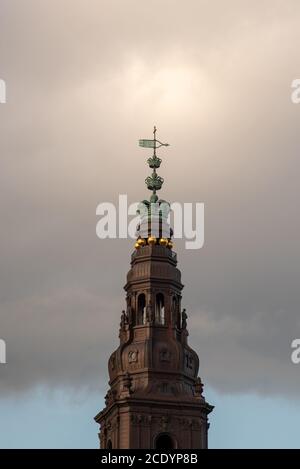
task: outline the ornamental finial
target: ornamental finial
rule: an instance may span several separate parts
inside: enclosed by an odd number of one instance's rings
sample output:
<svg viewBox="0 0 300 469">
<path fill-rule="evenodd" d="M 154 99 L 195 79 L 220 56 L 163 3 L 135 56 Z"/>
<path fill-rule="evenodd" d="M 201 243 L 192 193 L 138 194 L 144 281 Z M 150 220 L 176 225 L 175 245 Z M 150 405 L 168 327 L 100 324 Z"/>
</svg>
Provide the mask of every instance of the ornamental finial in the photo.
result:
<svg viewBox="0 0 300 469">
<path fill-rule="evenodd" d="M 147 159 L 149 167 L 153 170 L 151 176 L 148 176 L 145 180 L 148 189 L 152 191 L 152 194 L 150 198 L 150 202 L 155 202 L 159 199 L 156 194 L 156 191 L 161 189 L 162 185 L 163 185 L 164 179 L 158 175 L 156 170 L 159 168 L 162 160 L 156 155 L 156 150 L 163 146 L 169 146 L 169 144 L 160 142 L 156 137 L 157 128 L 154 125 L 153 135 L 154 139 L 140 139 L 138 144 L 142 147 L 147 148 L 153 148 L 153 156 Z"/>
</svg>

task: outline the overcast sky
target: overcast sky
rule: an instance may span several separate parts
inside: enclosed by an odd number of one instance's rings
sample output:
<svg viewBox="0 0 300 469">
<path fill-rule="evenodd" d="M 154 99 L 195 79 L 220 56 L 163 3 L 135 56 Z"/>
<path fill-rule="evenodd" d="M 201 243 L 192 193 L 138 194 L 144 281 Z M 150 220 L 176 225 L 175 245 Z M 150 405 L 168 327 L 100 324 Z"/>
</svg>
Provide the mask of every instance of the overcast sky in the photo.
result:
<svg viewBox="0 0 300 469">
<path fill-rule="evenodd" d="M 297 0 L 215 1 L 65 0 L 0 0 L 0 78 L 6 81 L 8 102 L 0 106 L 0 214 L 1 218 L 0 309 L 0 337 L 7 342 L 7 366 L 0 365 L 0 396 L 21 399 L 36 388 L 82 390 L 104 394 L 107 380 L 107 359 L 117 345 L 119 317 L 125 303 L 123 289 L 133 247 L 133 240 L 99 240 L 96 236 L 96 207 L 101 202 L 117 202 L 119 194 L 127 194 L 130 204 L 148 197 L 144 181 L 150 170 L 145 163 L 149 154 L 138 147 L 138 138 L 150 138 L 154 123 L 158 128 L 158 136 L 172 145 L 161 151 L 163 162 L 159 173 L 166 179 L 160 196 L 171 202 L 205 202 L 205 246 L 197 251 L 187 251 L 181 241 L 175 243 L 184 282 L 183 303 L 189 316 L 190 342 L 200 355 L 200 372 L 205 383 L 219 393 L 254 393 L 269 398 L 298 399 L 300 386 L 300 367 L 291 363 L 291 340 L 300 337 L 299 163 L 300 147 L 299 138 L 300 106 L 291 103 L 291 82 L 300 76 L 300 4 Z"/>
</svg>

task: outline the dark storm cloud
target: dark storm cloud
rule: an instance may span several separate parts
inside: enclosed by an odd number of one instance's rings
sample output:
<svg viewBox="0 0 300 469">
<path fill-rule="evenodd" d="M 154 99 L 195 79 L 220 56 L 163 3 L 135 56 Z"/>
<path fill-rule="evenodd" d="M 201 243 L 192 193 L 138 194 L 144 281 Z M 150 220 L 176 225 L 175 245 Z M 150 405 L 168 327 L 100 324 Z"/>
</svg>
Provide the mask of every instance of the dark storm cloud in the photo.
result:
<svg viewBox="0 0 300 469">
<path fill-rule="evenodd" d="M 291 81 L 299 76 L 300 5 L 297 1 L 223 2 L 193 1 L 178 5 L 174 2 L 106 1 L 0 1 L 0 77 L 7 82 L 7 104 L 0 106 L 1 200 L 0 337 L 6 339 L 8 364 L 0 369 L 1 393 L 24 391 L 35 385 L 93 387 L 106 380 L 106 360 L 117 343 L 119 315 L 124 305 L 123 287 L 133 241 L 100 241 L 95 237 L 96 207 L 101 201 L 117 201 L 118 193 L 128 193 L 130 203 L 145 198 L 146 154 L 137 148 L 136 139 L 149 136 L 155 122 L 161 136 L 173 145 L 165 151 L 161 173 L 166 180 L 162 194 L 165 199 L 185 202 L 198 201 L 205 203 L 205 247 L 197 252 L 185 251 L 182 242 L 176 243 L 185 285 L 184 298 L 191 326 L 190 341 L 199 352 L 204 379 L 220 390 L 270 392 L 297 395 L 300 384 L 300 371 L 290 360 L 290 340 L 300 336 L 299 311 L 299 146 L 300 106 L 291 105 Z"/>
</svg>

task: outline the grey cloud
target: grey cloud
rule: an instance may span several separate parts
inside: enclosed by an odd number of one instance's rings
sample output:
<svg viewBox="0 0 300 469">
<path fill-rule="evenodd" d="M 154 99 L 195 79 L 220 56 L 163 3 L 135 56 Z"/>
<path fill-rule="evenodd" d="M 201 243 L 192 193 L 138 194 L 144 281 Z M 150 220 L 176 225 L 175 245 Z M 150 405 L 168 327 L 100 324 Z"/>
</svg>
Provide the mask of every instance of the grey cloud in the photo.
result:
<svg viewBox="0 0 300 469">
<path fill-rule="evenodd" d="M 219 389 L 229 391 L 250 391 L 297 395 L 300 384 L 299 369 L 290 362 L 290 341 L 300 335 L 299 312 L 299 155 L 299 129 L 300 107 L 290 104 L 290 84 L 299 74 L 300 5 L 297 1 L 217 2 L 195 1 L 175 6 L 174 2 L 32 1 L 0 0 L 0 77 L 7 81 L 7 104 L 0 107 L 1 197 L 0 336 L 7 341 L 9 365 L 0 368 L 2 394 L 23 391 L 40 384 L 50 386 L 95 387 L 107 380 L 106 361 L 117 342 L 119 315 L 124 305 L 123 286 L 132 248 L 131 240 L 101 241 L 95 237 L 96 207 L 101 201 L 117 201 L 118 193 L 128 193 L 129 202 L 145 199 L 146 154 L 136 146 L 137 138 L 149 136 L 154 123 L 158 126 L 161 137 L 172 144 L 163 153 L 162 175 L 166 178 L 162 196 L 171 201 L 200 201 L 205 203 L 205 247 L 197 253 L 186 251 L 182 242 L 175 242 L 185 285 L 184 296 L 190 319 L 190 341 L 199 352 L 204 380 Z"/>
</svg>

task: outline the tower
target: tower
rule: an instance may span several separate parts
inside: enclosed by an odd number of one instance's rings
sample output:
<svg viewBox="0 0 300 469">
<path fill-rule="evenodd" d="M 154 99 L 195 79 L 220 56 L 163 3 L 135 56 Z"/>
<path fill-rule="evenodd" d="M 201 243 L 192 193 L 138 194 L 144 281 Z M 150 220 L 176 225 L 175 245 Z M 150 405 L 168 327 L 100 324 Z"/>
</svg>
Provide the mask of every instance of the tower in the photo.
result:
<svg viewBox="0 0 300 469">
<path fill-rule="evenodd" d="M 109 376 L 109 389 L 105 398 L 105 408 L 94 418 L 100 426 L 99 436 L 101 448 L 168 449 L 172 448 L 187 449 L 196 449 L 207 448 L 208 414 L 214 409 L 204 398 L 202 381 L 198 375 L 199 361 L 197 353 L 188 346 L 187 312 L 181 308 L 182 291 L 181 274 L 177 266 L 177 257 L 172 244 L 172 230 L 167 221 L 170 208 L 166 201 L 159 199 L 156 192 L 162 187 L 163 179 L 156 173 L 162 161 L 156 154 L 157 147 L 167 146 L 156 139 L 156 128 L 154 128 L 154 138 L 150 140 L 140 140 L 140 146 L 153 149 L 153 155 L 147 161 L 153 173 L 145 181 L 148 188 L 152 193 L 149 201 L 145 200 L 139 204 L 140 223 L 137 228 L 137 238 L 125 287 L 126 295 L 126 310 L 122 311 L 119 334 L 120 344 L 110 357 L 108 362 Z"/>
</svg>

